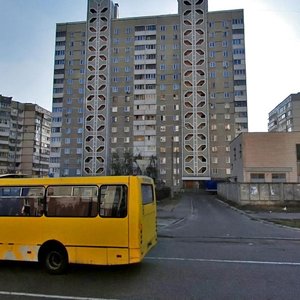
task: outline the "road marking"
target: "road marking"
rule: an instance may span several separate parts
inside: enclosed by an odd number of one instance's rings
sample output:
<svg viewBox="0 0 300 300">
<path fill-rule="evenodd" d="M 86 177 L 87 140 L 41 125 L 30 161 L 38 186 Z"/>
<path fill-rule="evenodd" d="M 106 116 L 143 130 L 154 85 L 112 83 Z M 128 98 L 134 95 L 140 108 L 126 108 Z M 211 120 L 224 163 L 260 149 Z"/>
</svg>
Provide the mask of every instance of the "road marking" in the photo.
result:
<svg viewBox="0 0 300 300">
<path fill-rule="evenodd" d="M 300 262 L 290 262 L 262 261 L 242 260 L 233 260 L 215 259 L 211 259 L 191 258 L 181 258 L 173 257 L 175 258 L 161 257 L 146 257 L 145 259 L 153 260 L 172 261 L 177 261 L 198 262 L 205 262 L 218 263 L 239 264 L 250 264 L 269 265 L 273 265 L 294 266 L 300 266 Z"/>
<path fill-rule="evenodd" d="M 66 296 L 56 295 L 39 294 L 29 293 L 11 292 L 4 291 L 0 291 L 0 295 L 11 296 L 27 297 L 38 298 L 53 299 L 80 300 L 114 300 L 112 299 L 99 298 L 81 297 Z"/>
</svg>

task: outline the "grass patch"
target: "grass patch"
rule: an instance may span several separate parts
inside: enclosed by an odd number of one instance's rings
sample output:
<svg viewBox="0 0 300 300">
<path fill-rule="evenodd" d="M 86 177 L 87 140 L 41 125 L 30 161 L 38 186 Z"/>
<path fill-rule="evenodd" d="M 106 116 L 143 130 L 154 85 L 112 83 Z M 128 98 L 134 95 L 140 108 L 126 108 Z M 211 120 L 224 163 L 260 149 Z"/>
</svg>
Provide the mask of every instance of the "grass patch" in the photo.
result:
<svg viewBox="0 0 300 300">
<path fill-rule="evenodd" d="M 296 228 L 300 228 L 300 219 L 292 219 L 288 220 L 284 219 L 273 219 L 269 220 L 266 221 L 270 221 L 273 222 L 277 224 L 291 227 Z"/>
</svg>

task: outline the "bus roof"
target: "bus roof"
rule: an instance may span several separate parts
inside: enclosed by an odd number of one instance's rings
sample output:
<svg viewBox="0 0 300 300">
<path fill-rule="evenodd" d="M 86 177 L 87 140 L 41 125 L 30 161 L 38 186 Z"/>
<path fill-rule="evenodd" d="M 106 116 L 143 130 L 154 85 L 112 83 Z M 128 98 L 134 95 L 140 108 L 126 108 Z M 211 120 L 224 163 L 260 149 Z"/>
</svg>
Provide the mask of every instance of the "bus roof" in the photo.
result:
<svg viewBox="0 0 300 300">
<path fill-rule="evenodd" d="M 145 176 L 88 176 L 86 177 L 54 177 L 34 178 L 22 177 L 24 178 L 6 177 L 2 177 L 0 181 L 0 186 L 9 186 L 26 185 L 30 186 L 43 185 L 74 185 L 72 184 L 80 185 L 84 185 L 95 184 L 93 185 L 102 184 L 129 184 L 129 180 L 138 180 L 142 183 L 146 183 L 153 184 L 153 179 L 149 177 Z"/>
</svg>

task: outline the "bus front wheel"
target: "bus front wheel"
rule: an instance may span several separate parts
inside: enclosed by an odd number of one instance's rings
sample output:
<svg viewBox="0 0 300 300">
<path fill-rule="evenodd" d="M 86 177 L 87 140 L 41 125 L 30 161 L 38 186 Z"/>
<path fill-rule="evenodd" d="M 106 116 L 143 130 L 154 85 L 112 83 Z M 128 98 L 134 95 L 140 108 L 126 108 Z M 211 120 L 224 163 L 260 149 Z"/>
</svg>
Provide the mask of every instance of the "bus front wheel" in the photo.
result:
<svg viewBox="0 0 300 300">
<path fill-rule="evenodd" d="M 46 251 L 44 258 L 44 265 L 47 271 L 51 274 L 63 274 L 66 269 L 68 265 L 68 259 L 67 254 L 65 249 L 59 247 L 57 248 L 51 248 Z"/>
</svg>

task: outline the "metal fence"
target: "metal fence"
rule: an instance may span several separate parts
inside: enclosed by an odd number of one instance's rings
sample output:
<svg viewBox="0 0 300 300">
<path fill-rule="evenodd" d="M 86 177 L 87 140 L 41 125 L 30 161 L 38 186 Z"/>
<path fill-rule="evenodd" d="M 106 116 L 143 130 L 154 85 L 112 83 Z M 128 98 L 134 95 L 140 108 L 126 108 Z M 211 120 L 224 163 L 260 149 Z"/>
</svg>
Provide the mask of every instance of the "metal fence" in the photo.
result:
<svg viewBox="0 0 300 300">
<path fill-rule="evenodd" d="M 280 205 L 285 204 L 296 205 L 300 205 L 300 183 L 219 183 L 218 186 L 218 195 L 226 200 L 235 202 L 241 205 Z"/>
</svg>

